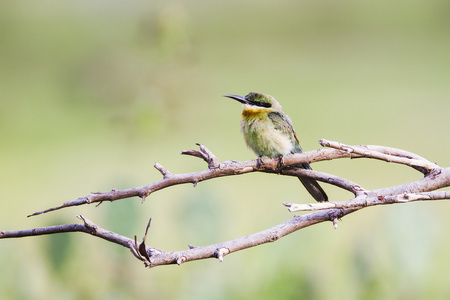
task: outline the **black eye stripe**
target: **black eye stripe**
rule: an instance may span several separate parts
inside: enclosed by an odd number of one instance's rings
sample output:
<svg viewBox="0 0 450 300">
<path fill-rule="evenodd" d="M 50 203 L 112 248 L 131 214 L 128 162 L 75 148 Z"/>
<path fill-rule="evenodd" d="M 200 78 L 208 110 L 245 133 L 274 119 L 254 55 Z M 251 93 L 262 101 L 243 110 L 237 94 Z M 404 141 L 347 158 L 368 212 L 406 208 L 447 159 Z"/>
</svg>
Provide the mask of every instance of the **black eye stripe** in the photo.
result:
<svg viewBox="0 0 450 300">
<path fill-rule="evenodd" d="M 263 107 L 267 107 L 265 108 L 271 107 L 271 104 L 269 103 L 264 102 L 260 101 L 256 101 L 255 104 L 258 106 Z"/>
</svg>

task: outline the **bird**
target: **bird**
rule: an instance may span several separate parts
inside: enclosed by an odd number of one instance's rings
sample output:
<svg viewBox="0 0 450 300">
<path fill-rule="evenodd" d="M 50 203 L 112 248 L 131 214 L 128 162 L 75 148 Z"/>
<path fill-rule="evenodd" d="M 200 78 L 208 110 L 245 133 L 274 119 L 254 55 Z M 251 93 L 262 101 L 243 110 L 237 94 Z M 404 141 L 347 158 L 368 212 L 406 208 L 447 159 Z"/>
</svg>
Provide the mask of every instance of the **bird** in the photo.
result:
<svg viewBox="0 0 450 300">
<path fill-rule="evenodd" d="M 246 144 L 254 153 L 258 155 L 258 161 L 261 162 L 261 157 L 265 157 L 274 158 L 279 157 L 281 162 L 283 156 L 296 153 L 301 153 L 302 149 L 293 127 L 291 120 L 284 112 L 278 101 L 272 96 L 257 92 L 250 92 L 246 96 L 230 95 L 222 95 L 225 97 L 230 98 L 242 103 L 242 111 L 241 128 Z M 299 179 L 314 199 L 319 202 L 323 202 L 328 201 L 328 197 L 317 181 L 311 178 L 298 176 Z M 292 166 L 310 170 L 312 169 L 308 163 L 304 163 Z"/>
</svg>

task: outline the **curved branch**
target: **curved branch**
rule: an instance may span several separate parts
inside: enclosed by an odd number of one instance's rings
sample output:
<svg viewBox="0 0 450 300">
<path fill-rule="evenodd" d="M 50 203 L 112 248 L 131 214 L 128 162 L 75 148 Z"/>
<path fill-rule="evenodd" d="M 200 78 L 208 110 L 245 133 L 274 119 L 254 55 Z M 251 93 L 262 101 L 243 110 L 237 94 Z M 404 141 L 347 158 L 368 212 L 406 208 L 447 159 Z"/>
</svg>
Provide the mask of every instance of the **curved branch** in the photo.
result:
<svg viewBox="0 0 450 300">
<path fill-rule="evenodd" d="M 196 144 L 200 146 L 200 151 L 194 150 L 183 151 L 182 154 L 189 155 L 201 158 L 208 163 L 208 169 L 198 172 L 182 174 L 173 174 L 156 162 L 154 167 L 164 176 L 162 180 L 143 186 L 130 189 L 120 190 L 114 189 L 108 192 L 103 192 L 93 193 L 83 197 L 65 202 L 62 205 L 33 213 L 27 217 L 34 216 L 60 209 L 75 206 L 107 201 L 111 201 L 134 197 L 139 197 L 144 201 L 151 194 L 155 192 L 174 185 L 190 183 L 196 186 L 197 183 L 202 181 L 220 177 L 237 175 L 259 171 L 257 172 L 277 173 L 279 161 L 278 158 L 267 158 L 263 159 L 263 166 L 259 166 L 256 160 L 240 162 L 236 161 L 220 163 L 218 159 L 213 155 L 211 151 L 201 144 Z M 318 141 L 324 146 L 334 147 L 337 149 L 321 149 L 285 156 L 283 160 L 284 167 L 288 167 L 296 164 L 305 163 L 311 163 L 328 160 L 347 158 L 362 157 L 380 159 L 385 161 L 403 164 L 417 168 L 425 169 L 428 172 L 440 167 L 425 160 L 416 159 L 420 156 L 409 155 L 414 158 L 400 157 L 398 153 L 407 153 L 406 151 L 378 146 L 369 146 L 372 147 L 378 147 L 378 151 L 372 150 L 365 150 L 361 148 L 365 146 L 350 146 L 335 142 L 324 140 Z M 303 172 L 301 176 L 311 177 L 324 182 L 344 188 L 354 193 L 358 193 L 360 187 L 356 184 L 348 182 L 344 179 L 336 177 L 332 178 L 330 174 L 321 174 L 314 172 Z M 283 171 L 282 174 L 292 176 L 298 176 L 290 172 Z M 381 153 L 390 151 L 398 156 Z M 325 176 L 329 176 L 327 180 Z"/>
<path fill-rule="evenodd" d="M 51 208 L 31 214 L 27 217 L 38 215 L 63 208 L 106 201 L 111 201 L 139 196 L 144 201 L 150 194 L 168 187 L 176 185 L 190 183 L 194 185 L 202 181 L 220 177 L 237 175 L 259 171 L 264 172 L 272 173 L 278 168 L 279 158 L 265 158 L 263 167 L 259 168 L 256 160 L 240 162 L 236 161 L 220 163 L 217 159 L 211 158 L 211 151 L 207 150 L 200 151 L 192 150 L 188 151 L 183 151 L 182 154 L 189 155 L 201 158 L 208 162 L 208 169 L 197 172 L 182 174 L 173 174 L 156 162 L 154 167 L 164 176 L 162 180 L 143 186 L 130 189 L 120 190 L 113 189 L 109 192 L 103 192 L 93 193 L 83 197 L 65 202 L 60 206 Z M 321 149 L 288 156 L 284 159 L 284 165 L 288 166 L 300 163 L 310 163 L 318 161 L 337 159 L 338 158 L 350 157 L 349 153 L 343 151 L 332 149 Z M 200 149 L 208 149 L 204 146 L 200 145 Z"/>
<path fill-rule="evenodd" d="M 35 215 L 66 207 L 105 201 L 112 201 L 137 196 L 143 199 L 154 192 L 178 184 L 191 183 L 195 185 L 201 181 L 219 177 L 243 174 L 253 172 L 277 173 L 288 176 L 305 176 L 337 186 L 353 193 L 356 197 L 348 201 L 305 204 L 283 203 L 292 211 L 318 211 L 300 216 L 295 216 L 290 220 L 263 231 L 213 245 L 197 247 L 189 246 L 190 249 L 172 252 L 164 251 L 145 245 L 145 240 L 150 222 L 147 226 L 143 242 L 138 244 L 136 239 L 131 239 L 101 228 L 82 216 L 78 216 L 85 224 L 71 224 L 17 231 L 0 231 L 0 238 L 9 238 L 68 232 L 84 232 L 123 246 L 129 248 L 134 256 L 150 267 L 169 264 L 178 264 L 199 259 L 216 258 L 221 262 L 227 254 L 277 240 L 282 237 L 305 227 L 326 221 L 333 221 L 333 225 L 337 229 L 337 220 L 348 214 L 369 206 L 444 199 L 450 199 L 450 191 L 434 191 L 437 189 L 450 186 L 450 168 L 442 168 L 415 154 L 403 150 L 379 146 L 350 146 L 321 139 L 320 144 L 336 149 L 321 149 L 283 157 L 284 169 L 278 169 L 279 159 L 264 159 L 260 167 L 256 160 L 243 162 L 230 162 L 220 163 L 216 156 L 203 145 L 199 145 L 200 150 L 185 150 L 181 153 L 201 158 L 207 162 L 209 169 L 198 172 L 185 174 L 173 174 L 156 162 L 155 167 L 163 176 L 162 180 L 145 186 L 124 190 L 113 190 L 109 192 L 92 194 L 34 214 Z M 356 183 L 343 178 L 321 172 L 292 167 L 292 165 L 335 159 L 346 157 L 367 157 L 407 165 L 425 174 L 424 178 L 416 181 L 392 187 L 374 190 L 366 190 Z"/>
<path fill-rule="evenodd" d="M 0 238 L 12 238 L 50 234 L 69 232 L 83 232 L 101 238 L 128 248 L 136 258 L 144 262 L 145 266 L 150 267 L 172 264 L 180 264 L 191 261 L 210 258 L 216 258 L 220 261 L 223 261 L 224 256 L 242 250 L 260 245 L 266 243 L 273 242 L 289 234 L 301 229 L 315 224 L 340 218 L 357 210 L 353 209 L 340 210 L 342 209 L 333 209 L 335 210 L 320 211 L 301 216 L 295 216 L 291 219 L 285 222 L 260 232 L 252 234 L 217 244 L 197 247 L 189 246 L 190 249 L 172 252 L 164 251 L 145 245 L 145 240 L 139 245 L 136 240 L 128 238 L 104 229 L 96 225 L 81 215 L 76 216 L 82 220 L 85 224 L 70 224 L 16 231 L 0 231 Z"/>
<path fill-rule="evenodd" d="M 434 191 L 438 189 L 450 186 L 450 168 L 442 168 L 433 172 L 421 179 L 408 183 L 392 187 L 362 192 L 355 198 L 347 201 L 304 204 L 300 204 L 284 203 L 285 206 L 289 207 L 289 211 L 306 211 L 330 209 L 341 208 L 354 208 L 397 203 L 402 203 L 418 201 L 450 199 L 450 191 Z"/>
<path fill-rule="evenodd" d="M 353 193 L 355 196 L 368 191 L 362 187 L 358 184 L 351 181 L 350 180 L 326 173 L 313 170 L 310 170 L 299 168 L 290 169 L 282 170 L 280 174 L 282 175 L 295 176 L 295 177 L 302 176 L 309 177 L 319 181 L 323 182 L 339 187 Z"/>
<path fill-rule="evenodd" d="M 398 203 L 405 203 L 418 201 L 439 200 L 443 200 L 450 199 L 450 191 L 432 191 L 434 192 L 414 193 L 405 193 L 396 195 L 382 196 L 360 196 L 347 201 L 337 202 L 330 202 L 314 203 L 304 204 L 282 203 L 290 209 L 288 210 L 292 212 L 299 211 L 311 211 L 333 209 L 337 209 L 362 208 L 370 206 L 383 205 Z"/>
<path fill-rule="evenodd" d="M 283 237 L 296 231 L 309 226 L 323 222 L 338 219 L 358 209 L 334 209 L 332 210 L 321 211 L 299 216 L 295 216 L 291 219 L 285 222 L 262 231 L 232 240 L 208 246 L 192 247 L 189 249 L 172 252 L 166 252 L 164 251 L 153 254 L 149 254 L 149 260 L 146 265 L 150 267 L 171 264 L 180 264 L 186 262 L 209 258 L 216 258 L 222 261 L 224 256 L 235 252 L 267 243 L 274 242 Z"/>
<path fill-rule="evenodd" d="M 389 147 L 360 145 L 358 146 L 351 146 L 328 140 L 323 139 L 318 142 L 325 147 L 330 147 L 341 150 L 346 151 L 350 153 L 355 153 L 360 156 L 368 158 L 372 158 L 382 160 L 388 162 L 393 162 L 410 166 L 418 170 L 426 175 L 433 170 L 439 169 L 438 165 L 430 162 L 427 160 L 419 156 L 406 151 Z"/>
<path fill-rule="evenodd" d="M 9 231 L 0 231 L 0 238 L 16 238 L 34 236 L 53 234 L 59 233 L 76 232 L 82 232 L 90 234 L 101 238 L 106 240 L 123 246 L 128 248 L 132 244 L 133 240 L 110 231 L 104 229 L 96 225 L 91 221 L 81 215 L 77 215 L 77 218 L 81 219 L 85 224 L 69 224 L 46 227 L 37 228 L 25 230 Z"/>
</svg>

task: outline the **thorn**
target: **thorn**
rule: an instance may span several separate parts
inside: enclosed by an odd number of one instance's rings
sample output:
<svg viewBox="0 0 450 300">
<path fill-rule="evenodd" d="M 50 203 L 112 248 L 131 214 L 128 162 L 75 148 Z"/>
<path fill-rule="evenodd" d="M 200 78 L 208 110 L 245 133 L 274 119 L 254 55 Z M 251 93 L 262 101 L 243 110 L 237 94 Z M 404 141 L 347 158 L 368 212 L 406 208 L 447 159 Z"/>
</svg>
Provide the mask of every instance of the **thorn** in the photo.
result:
<svg viewBox="0 0 450 300">
<path fill-rule="evenodd" d="M 102 203 L 104 201 L 100 201 L 95 207 L 99 207 Z"/>
<path fill-rule="evenodd" d="M 193 187 L 195 188 L 197 186 L 198 180 L 194 180 L 193 183 Z"/>
<path fill-rule="evenodd" d="M 136 250 L 138 249 L 137 246 L 137 237 L 138 236 L 134 235 L 134 245 L 133 245 Z"/>
<path fill-rule="evenodd" d="M 45 213 L 43 212 L 35 212 L 35 213 L 27 215 L 27 218 L 38 215 Z"/>
<path fill-rule="evenodd" d="M 223 262 L 223 258 L 225 254 L 226 255 L 230 253 L 230 250 L 227 248 L 219 248 L 221 249 L 217 249 L 215 253 L 216 257 L 218 258 L 219 262 Z"/>
<path fill-rule="evenodd" d="M 164 179 L 173 175 L 172 173 L 167 170 L 167 169 L 157 162 L 154 164 L 154 168 L 155 168 L 162 174 Z"/>
<path fill-rule="evenodd" d="M 184 150 L 180 153 L 183 155 L 189 155 L 200 158 L 204 159 L 204 158 L 200 152 L 201 151 L 193 150 Z"/>
<path fill-rule="evenodd" d="M 81 215 L 77 215 L 76 217 L 83 221 L 86 228 L 88 228 L 95 232 L 97 230 L 98 226 L 96 225 L 91 221 L 80 214 Z"/>
<path fill-rule="evenodd" d="M 137 258 L 141 260 L 143 259 L 139 253 L 139 252 L 137 244 L 137 238 L 135 234 L 134 239 L 134 244 L 133 242 L 129 242 L 129 248 L 133 255 Z"/>
<path fill-rule="evenodd" d="M 203 144 L 197 143 L 195 144 L 198 146 L 199 146 L 202 157 L 208 164 L 208 168 L 211 169 L 215 169 L 219 168 L 220 164 L 220 162 L 216 156 L 205 146 Z"/>
<path fill-rule="evenodd" d="M 145 242 L 147 237 L 147 234 L 151 224 L 152 218 L 149 218 L 149 221 L 146 228 L 144 237 L 143 238 L 143 242 Z"/>
<path fill-rule="evenodd" d="M 141 199 L 141 203 L 144 203 L 148 196 L 150 196 L 150 194 L 154 191 L 150 189 L 145 191 L 144 191 L 140 193 L 139 193 L 138 197 L 142 198 Z"/>
<path fill-rule="evenodd" d="M 292 203 L 287 202 L 283 202 L 282 204 L 287 207 L 291 207 L 292 205 Z"/>
<path fill-rule="evenodd" d="M 189 249 L 193 249 L 197 247 L 189 244 L 188 245 Z"/>
<path fill-rule="evenodd" d="M 338 220 L 339 219 L 335 218 L 334 217 L 333 222 L 334 229 L 337 229 L 338 227 Z"/>
</svg>

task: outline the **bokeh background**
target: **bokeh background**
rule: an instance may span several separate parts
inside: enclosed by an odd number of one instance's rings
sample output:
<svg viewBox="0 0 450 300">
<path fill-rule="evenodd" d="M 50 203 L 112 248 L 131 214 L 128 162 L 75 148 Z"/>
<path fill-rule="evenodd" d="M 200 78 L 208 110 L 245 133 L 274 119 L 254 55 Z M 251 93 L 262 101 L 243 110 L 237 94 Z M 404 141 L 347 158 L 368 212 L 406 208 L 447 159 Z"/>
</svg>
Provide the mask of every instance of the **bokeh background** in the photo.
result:
<svg viewBox="0 0 450 300">
<path fill-rule="evenodd" d="M 255 159 L 254 154 L 245 147 L 239 127 L 241 105 L 220 95 L 259 91 L 276 96 L 292 119 L 304 150 L 319 149 L 318 140 L 324 138 L 348 144 L 379 144 L 408 150 L 449 167 L 450 89 L 450 3 L 446 0 L 374 1 L 173 1 L 1 1 L 0 8 L 0 230 L 12 230 L 79 222 L 74 216 L 81 214 L 105 228 L 127 236 L 141 238 L 149 217 L 153 217 L 148 244 L 167 251 L 186 249 L 188 244 L 208 245 L 256 232 L 285 221 L 293 217 L 280 202 L 308 202 L 313 201 L 296 179 L 264 174 L 253 174 L 217 179 L 193 185 L 178 186 L 152 194 L 143 205 L 138 198 L 62 210 L 29 219 L 26 215 L 96 191 L 136 187 L 160 180 L 160 174 L 152 167 L 157 161 L 174 173 L 194 172 L 207 167 L 200 159 L 180 156 L 181 150 L 196 148 L 195 142 L 203 143 L 223 161 Z M 75 233 L 0 241 L 0 299 L 258 299 L 450 299 L 450 253 L 449 217 L 450 203 L 443 201 L 369 208 L 344 218 L 335 231 L 330 223 L 309 227 L 275 242 L 226 256 L 222 264 L 213 259 L 146 270 L 126 249 L 85 234 Z M 381 162 L 359 159 L 315 163 L 313 168 L 353 180 L 370 189 L 400 184 L 421 178 L 419 173 L 409 168 Z M 348 200 L 352 195 L 330 186 L 324 186 L 332 201 Z"/>
</svg>

